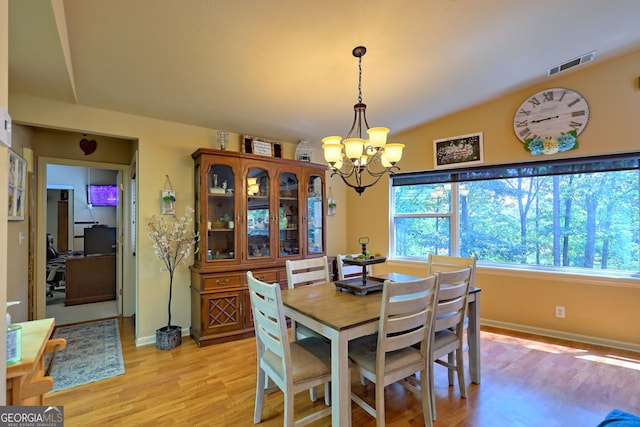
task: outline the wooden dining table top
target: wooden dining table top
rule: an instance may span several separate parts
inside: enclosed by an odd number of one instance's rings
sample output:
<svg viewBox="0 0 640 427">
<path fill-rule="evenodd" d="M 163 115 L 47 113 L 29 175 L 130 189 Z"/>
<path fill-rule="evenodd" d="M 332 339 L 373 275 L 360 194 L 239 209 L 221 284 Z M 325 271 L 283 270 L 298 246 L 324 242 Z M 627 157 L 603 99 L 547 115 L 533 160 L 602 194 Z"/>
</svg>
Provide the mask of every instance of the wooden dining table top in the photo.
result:
<svg viewBox="0 0 640 427">
<path fill-rule="evenodd" d="M 293 308 L 322 323 L 336 330 L 340 330 L 379 320 L 381 305 L 381 292 L 371 293 L 363 296 L 359 296 L 337 289 L 333 282 L 329 282 L 282 290 L 283 305 Z"/>
<path fill-rule="evenodd" d="M 378 320 L 380 315 L 382 292 L 372 292 L 365 295 L 355 295 L 351 292 L 338 289 L 332 281 L 327 283 L 315 284 L 282 290 L 282 299 L 284 305 L 303 313 L 309 317 L 336 330 L 346 329 Z M 480 288 L 474 288 L 469 292 L 478 292 Z M 410 277 L 402 275 L 405 280 Z"/>
</svg>

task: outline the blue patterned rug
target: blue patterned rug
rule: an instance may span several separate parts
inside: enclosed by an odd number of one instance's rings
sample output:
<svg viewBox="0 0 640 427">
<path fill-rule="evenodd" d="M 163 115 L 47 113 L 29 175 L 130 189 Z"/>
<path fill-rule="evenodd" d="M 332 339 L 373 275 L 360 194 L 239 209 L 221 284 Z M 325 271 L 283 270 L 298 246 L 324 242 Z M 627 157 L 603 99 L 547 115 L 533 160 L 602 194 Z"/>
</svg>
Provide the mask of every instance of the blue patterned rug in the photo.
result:
<svg viewBox="0 0 640 427">
<path fill-rule="evenodd" d="M 124 365 L 120 340 L 119 328 L 117 318 L 100 321 L 56 328 L 54 338 L 65 338 L 67 342 L 66 348 L 57 354 L 51 374 L 54 379 L 54 385 L 51 392 L 57 391 L 89 383 L 124 374 Z"/>
</svg>

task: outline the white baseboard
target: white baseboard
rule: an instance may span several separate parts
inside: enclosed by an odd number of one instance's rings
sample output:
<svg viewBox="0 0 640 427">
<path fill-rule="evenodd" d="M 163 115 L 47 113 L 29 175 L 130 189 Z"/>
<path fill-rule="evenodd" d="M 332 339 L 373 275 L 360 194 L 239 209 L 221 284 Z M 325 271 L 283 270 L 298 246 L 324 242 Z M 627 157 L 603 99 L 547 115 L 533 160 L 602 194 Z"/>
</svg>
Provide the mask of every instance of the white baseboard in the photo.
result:
<svg viewBox="0 0 640 427">
<path fill-rule="evenodd" d="M 516 324 L 485 319 L 480 320 L 481 325 L 486 326 L 538 335 L 543 336 L 562 339 L 589 344 L 635 352 L 640 352 L 640 344 L 601 338 L 541 328 L 533 327 L 525 325 Z"/>
</svg>

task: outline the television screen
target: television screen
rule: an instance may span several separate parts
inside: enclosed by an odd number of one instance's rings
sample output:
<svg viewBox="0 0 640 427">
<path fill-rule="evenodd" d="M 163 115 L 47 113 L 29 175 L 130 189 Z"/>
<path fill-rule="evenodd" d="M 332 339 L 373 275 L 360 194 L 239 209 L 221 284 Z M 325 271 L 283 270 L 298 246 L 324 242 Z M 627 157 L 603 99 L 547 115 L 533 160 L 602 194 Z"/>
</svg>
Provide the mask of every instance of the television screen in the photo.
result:
<svg viewBox="0 0 640 427">
<path fill-rule="evenodd" d="M 117 185 L 88 185 L 88 194 L 87 203 L 91 204 L 94 206 L 117 206 L 118 204 L 119 191 Z"/>
</svg>

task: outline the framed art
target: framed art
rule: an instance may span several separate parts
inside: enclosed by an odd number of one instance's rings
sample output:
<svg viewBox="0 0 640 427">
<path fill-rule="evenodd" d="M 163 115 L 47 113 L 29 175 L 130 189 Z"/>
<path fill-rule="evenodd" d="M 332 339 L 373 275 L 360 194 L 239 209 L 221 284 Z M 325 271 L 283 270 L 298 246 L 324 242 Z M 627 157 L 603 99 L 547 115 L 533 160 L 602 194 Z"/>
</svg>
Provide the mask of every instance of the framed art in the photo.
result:
<svg viewBox="0 0 640 427">
<path fill-rule="evenodd" d="M 247 135 L 241 135 L 241 146 L 242 152 L 263 156 L 282 158 L 283 152 L 283 147 L 281 142 Z"/>
<path fill-rule="evenodd" d="M 463 165 L 464 166 L 483 163 L 483 132 L 464 135 L 442 139 L 434 140 L 434 168 L 445 168 Z"/>
<path fill-rule="evenodd" d="M 25 213 L 26 193 L 26 161 L 13 151 L 9 150 L 9 158 L 8 171 L 9 175 L 8 196 L 8 220 L 24 220 Z"/>
</svg>

